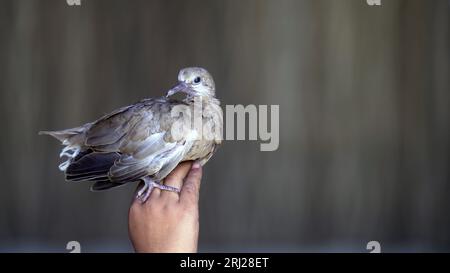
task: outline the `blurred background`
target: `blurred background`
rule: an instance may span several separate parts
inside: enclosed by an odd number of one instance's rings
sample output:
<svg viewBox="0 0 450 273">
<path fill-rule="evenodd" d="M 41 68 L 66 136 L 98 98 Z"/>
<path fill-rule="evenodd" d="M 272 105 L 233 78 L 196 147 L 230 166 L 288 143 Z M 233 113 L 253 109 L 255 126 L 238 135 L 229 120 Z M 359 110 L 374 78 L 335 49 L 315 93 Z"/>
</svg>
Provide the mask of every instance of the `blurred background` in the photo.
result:
<svg viewBox="0 0 450 273">
<path fill-rule="evenodd" d="M 89 184 L 65 182 L 63 174 L 58 170 L 60 144 L 52 138 L 37 135 L 37 131 L 73 127 L 93 120 L 114 109 L 147 97 L 161 96 L 175 83 L 179 68 L 202 65 L 213 74 L 222 104 L 280 105 L 280 146 L 275 152 L 261 152 L 259 141 L 227 141 L 206 166 L 201 193 L 199 250 L 203 252 L 249 251 L 302 252 L 366 252 L 367 241 L 379 240 L 383 252 L 450 251 L 450 175 L 449 0 L 381 0 L 382 6 L 369 6 L 365 0 L 239 0 L 143 1 L 81 0 L 81 6 L 69 6 L 65 0 L 0 0 L 0 112 L 1 122 L 0 145 L 0 252 L 66 251 L 67 241 L 80 241 L 82 252 L 111 251 L 133 251 L 127 233 L 127 215 L 135 185 L 100 193 L 89 192 Z"/>
</svg>

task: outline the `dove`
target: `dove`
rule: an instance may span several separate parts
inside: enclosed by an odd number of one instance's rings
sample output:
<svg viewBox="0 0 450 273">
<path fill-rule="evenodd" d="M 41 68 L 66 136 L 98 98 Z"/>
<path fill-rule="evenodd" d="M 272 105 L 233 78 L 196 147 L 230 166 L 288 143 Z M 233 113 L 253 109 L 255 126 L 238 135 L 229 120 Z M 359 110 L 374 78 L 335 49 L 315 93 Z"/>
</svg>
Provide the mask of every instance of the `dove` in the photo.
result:
<svg viewBox="0 0 450 273">
<path fill-rule="evenodd" d="M 215 84 L 209 72 L 203 68 L 197 67 L 190 67 L 179 70 L 178 79 L 178 84 L 167 92 L 166 96 L 155 98 L 146 98 L 134 104 L 120 108 L 94 121 L 75 128 L 56 131 L 42 131 L 38 134 L 49 135 L 57 139 L 65 146 L 60 153 L 60 157 L 67 159 L 59 165 L 59 169 L 64 172 L 67 181 L 87 181 L 94 182 L 91 187 L 91 191 L 100 191 L 124 185 L 131 182 L 144 181 L 143 187 L 137 192 L 136 197 L 145 203 L 154 188 L 178 193 L 180 189 L 162 184 L 164 179 L 181 161 L 196 161 L 202 166 L 210 159 L 222 142 L 221 134 L 223 125 L 222 110 L 215 93 Z M 220 133 L 212 137 L 200 126 L 191 126 L 191 113 L 195 113 L 196 109 L 201 109 L 198 116 L 202 124 L 208 124 L 207 128 Z M 177 93 L 182 93 L 186 96 L 182 99 L 174 99 L 170 97 Z M 183 109 L 189 113 L 174 114 L 178 108 Z M 173 129 L 176 124 L 184 130 L 178 131 Z"/>
</svg>

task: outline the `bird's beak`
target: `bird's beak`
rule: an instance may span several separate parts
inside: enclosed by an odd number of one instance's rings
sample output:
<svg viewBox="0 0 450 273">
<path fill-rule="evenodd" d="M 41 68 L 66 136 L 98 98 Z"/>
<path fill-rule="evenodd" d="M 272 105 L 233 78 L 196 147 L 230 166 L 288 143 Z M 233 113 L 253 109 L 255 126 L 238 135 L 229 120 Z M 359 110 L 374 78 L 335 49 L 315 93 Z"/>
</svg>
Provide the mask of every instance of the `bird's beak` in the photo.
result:
<svg viewBox="0 0 450 273">
<path fill-rule="evenodd" d="M 166 96 L 168 97 L 180 92 L 181 92 L 185 93 L 189 95 L 193 93 L 193 92 L 185 83 L 181 82 L 180 83 L 168 91 Z"/>
</svg>

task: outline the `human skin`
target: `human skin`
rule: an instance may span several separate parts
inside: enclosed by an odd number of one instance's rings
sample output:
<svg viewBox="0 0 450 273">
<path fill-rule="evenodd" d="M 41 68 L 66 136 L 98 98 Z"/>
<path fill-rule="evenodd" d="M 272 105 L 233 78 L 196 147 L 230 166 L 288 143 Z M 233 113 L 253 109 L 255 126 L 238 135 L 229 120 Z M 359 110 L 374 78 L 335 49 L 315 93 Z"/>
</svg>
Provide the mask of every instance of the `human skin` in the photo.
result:
<svg viewBox="0 0 450 273">
<path fill-rule="evenodd" d="M 169 253 L 178 252 L 189 253 L 196 252 L 197 248 L 199 231 L 199 212 L 198 208 L 199 194 L 202 172 L 201 164 L 189 162 L 183 162 L 176 167 L 164 180 L 164 184 L 181 189 L 180 193 L 166 191 L 162 191 L 158 188 L 154 188 L 148 200 L 144 204 L 136 199 L 132 202 L 129 212 L 129 236 L 136 252 L 157 253 Z"/>
</svg>

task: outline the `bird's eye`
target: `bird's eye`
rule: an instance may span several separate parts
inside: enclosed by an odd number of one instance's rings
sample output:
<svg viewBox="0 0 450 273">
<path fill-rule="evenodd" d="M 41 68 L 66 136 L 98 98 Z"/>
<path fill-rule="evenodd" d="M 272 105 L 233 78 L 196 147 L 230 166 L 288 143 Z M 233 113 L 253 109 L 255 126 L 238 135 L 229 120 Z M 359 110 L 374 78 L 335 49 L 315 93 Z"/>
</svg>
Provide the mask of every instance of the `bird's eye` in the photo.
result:
<svg viewBox="0 0 450 273">
<path fill-rule="evenodd" d="M 194 80 L 194 83 L 198 84 L 199 82 L 200 84 L 201 78 L 200 77 L 196 77 Z"/>
</svg>

